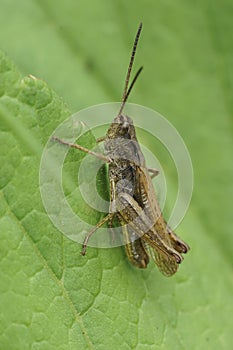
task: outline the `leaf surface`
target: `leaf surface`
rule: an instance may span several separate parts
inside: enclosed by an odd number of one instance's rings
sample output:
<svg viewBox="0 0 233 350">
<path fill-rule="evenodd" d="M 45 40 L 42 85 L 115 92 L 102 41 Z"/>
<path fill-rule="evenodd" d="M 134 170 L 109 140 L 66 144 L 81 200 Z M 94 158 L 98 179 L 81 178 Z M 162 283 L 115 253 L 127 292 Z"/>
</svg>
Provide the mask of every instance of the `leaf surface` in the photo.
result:
<svg viewBox="0 0 233 350">
<path fill-rule="evenodd" d="M 134 6 L 123 1 L 94 3 L 91 11 L 85 2 L 68 1 L 54 4 L 48 1 L 30 2 L 24 0 L 20 2 L 1 0 L 0 37 L 1 47 L 20 69 L 15 67 L 5 54 L 1 53 L 0 62 L 0 189 L 0 349 L 11 349 L 140 349 L 231 349 L 232 317 L 232 255 L 233 237 L 231 233 L 233 188 L 232 183 L 233 170 L 232 157 L 233 142 L 232 131 L 233 102 L 232 97 L 232 2 L 225 0 L 220 4 L 208 1 L 187 2 L 183 0 L 151 3 L 135 1 Z M 136 60 L 136 66 L 143 64 L 145 68 L 130 100 L 159 110 L 175 125 L 184 139 L 191 155 L 195 178 L 193 199 L 188 213 L 177 232 L 192 247 L 174 278 L 166 279 L 152 263 L 146 271 L 137 270 L 129 265 L 122 248 L 108 249 L 89 248 L 86 256 L 81 258 L 79 245 L 65 237 L 53 226 L 44 209 L 39 190 L 39 167 L 43 148 L 57 125 L 75 111 L 92 104 L 119 100 L 134 34 L 140 20 L 144 25 Z M 73 153 L 69 155 L 66 172 L 73 179 L 74 168 L 81 159 Z M 166 159 L 163 164 L 168 171 L 170 193 L 175 192 L 174 171 Z M 99 214 L 80 205 L 84 216 L 98 222 Z M 72 193 L 74 187 L 72 182 L 67 184 L 67 194 Z M 90 135 L 84 141 L 86 147 L 94 142 Z M 35 79 L 27 74 L 32 74 L 43 79 Z M 70 202 L 78 207 L 71 196 Z M 104 179 L 100 186 L 104 190 Z M 68 107 L 58 95 L 68 103 Z"/>
</svg>

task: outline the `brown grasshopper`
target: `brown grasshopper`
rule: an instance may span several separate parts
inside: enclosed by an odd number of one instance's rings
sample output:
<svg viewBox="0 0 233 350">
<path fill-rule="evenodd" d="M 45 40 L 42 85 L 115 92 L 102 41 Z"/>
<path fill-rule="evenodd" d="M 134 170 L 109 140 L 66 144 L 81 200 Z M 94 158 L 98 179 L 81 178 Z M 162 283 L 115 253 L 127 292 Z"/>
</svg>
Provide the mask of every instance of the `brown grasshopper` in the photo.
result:
<svg viewBox="0 0 233 350">
<path fill-rule="evenodd" d="M 135 130 L 132 119 L 122 113 L 128 97 L 137 78 L 142 70 L 142 66 L 137 72 L 132 82 L 128 88 L 131 71 L 133 64 L 138 41 L 142 27 L 140 23 L 136 36 L 127 73 L 122 101 L 119 113 L 114 119 L 105 136 L 96 141 L 104 141 L 105 155 L 93 152 L 77 144 L 72 144 L 54 137 L 53 138 L 61 143 L 78 149 L 93 155 L 103 160 L 108 163 L 108 173 L 110 185 L 110 203 L 109 214 L 105 217 L 87 234 L 83 244 L 82 255 L 85 255 L 88 242 L 92 234 L 106 222 L 112 227 L 113 218 L 117 218 L 121 226 L 122 230 L 126 253 L 131 263 L 135 266 L 141 268 L 146 268 L 149 262 L 149 257 L 152 257 L 162 273 L 168 276 L 173 275 L 177 270 L 179 264 L 183 261 L 182 253 L 187 253 L 189 249 L 188 245 L 176 236 L 174 232 L 170 229 L 163 217 L 157 200 L 156 195 L 149 172 L 152 172 L 153 176 L 158 174 L 158 170 L 146 168 L 145 159 L 138 143 Z"/>
</svg>

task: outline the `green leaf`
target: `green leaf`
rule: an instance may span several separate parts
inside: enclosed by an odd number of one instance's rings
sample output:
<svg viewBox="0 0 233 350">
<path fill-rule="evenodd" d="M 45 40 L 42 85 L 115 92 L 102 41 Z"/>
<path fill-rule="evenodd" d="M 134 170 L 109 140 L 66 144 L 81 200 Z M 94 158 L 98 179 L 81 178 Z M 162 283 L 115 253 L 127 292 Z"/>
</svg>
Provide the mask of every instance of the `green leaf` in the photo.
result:
<svg viewBox="0 0 233 350">
<path fill-rule="evenodd" d="M 232 295 L 233 291 L 232 270 L 232 179 L 233 175 L 232 152 L 233 147 L 232 128 L 233 101 L 232 96 L 232 2 L 225 0 L 221 3 L 208 1 L 148 2 L 104 2 L 90 4 L 73 1 L 54 3 L 48 1 L 32 2 L 24 0 L 19 2 L 2 0 L 0 16 L 0 45 L 19 67 L 22 75 L 5 55 L 1 53 L 0 70 L 0 189 L 0 349 L 11 349 L 140 349 L 231 349 L 233 324 Z M 120 98 L 132 43 L 139 21 L 143 21 L 144 27 L 137 54 L 136 66 L 143 64 L 145 69 L 133 92 L 131 100 L 158 110 L 174 124 L 184 139 L 190 152 L 194 167 L 195 178 L 193 199 L 188 214 L 177 231 L 192 247 L 176 275 L 169 279 L 163 277 L 152 263 L 144 272 L 131 267 L 127 261 L 123 248 L 105 249 L 89 248 L 86 257 L 80 256 L 80 245 L 66 238 L 53 226 L 44 209 L 39 190 L 39 168 L 43 148 L 57 126 L 73 112 L 87 106 Z M 74 190 L 73 181 L 74 168 L 70 161 L 75 157 L 74 166 L 78 166 L 80 158 L 72 151 L 66 165 L 65 189 L 68 195 Z M 168 193 L 175 192 L 174 171 L 165 159 L 169 175 Z M 100 215 L 85 208 L 84 212 L 94 221 L 98 221 Z M 87 146 L 94 142 L 89 134 L 83 141 Z M 69 109 L 53 90 L 54 89 L 69 103 Z M 29 73 L 45 80 L 35 79 Z M 69 201 L 74 204 L 72 195 Z"/>
</svg>

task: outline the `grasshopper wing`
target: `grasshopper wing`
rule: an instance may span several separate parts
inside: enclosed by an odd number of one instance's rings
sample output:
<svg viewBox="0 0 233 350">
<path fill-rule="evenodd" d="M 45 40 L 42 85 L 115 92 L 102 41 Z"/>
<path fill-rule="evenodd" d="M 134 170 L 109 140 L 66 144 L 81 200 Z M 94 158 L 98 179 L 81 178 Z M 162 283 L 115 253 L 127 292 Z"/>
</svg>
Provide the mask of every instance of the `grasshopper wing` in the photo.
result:
<svg viewBox="0 0 233 350">
<path fill-rule="evenodd" d="M 178 268 L 179 264 L 178 266 L 176 259 L 172 256 L 168 254 L 166 254 L 162 251 L 151 246 L 146 242 L 143 242 L 146 250 L 151 258 L 152 258 L 158 267 L 161 272 L 166 276 L 171 276 L 177 272 Z"/>
</svg>

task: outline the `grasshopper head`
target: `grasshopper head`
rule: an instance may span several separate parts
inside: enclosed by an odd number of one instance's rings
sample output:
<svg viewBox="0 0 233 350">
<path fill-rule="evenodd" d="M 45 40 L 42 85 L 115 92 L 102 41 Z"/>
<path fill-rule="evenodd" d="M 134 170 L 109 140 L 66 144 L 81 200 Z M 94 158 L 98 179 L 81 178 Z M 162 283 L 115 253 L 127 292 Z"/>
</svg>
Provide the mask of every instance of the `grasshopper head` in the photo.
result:
<svg viewBox="0 0 233 350">
<path fill-rule="evenodd" d="M 107 134 L 107 138 L 111 139 L 115 139 L 120 138 L 132 140 L 137 141 L 136 134 L 132 119 L 129 117 L 125 115 L 121 114 L 114 118 L 114 119 L 108 130 Z"/>
</svg>

